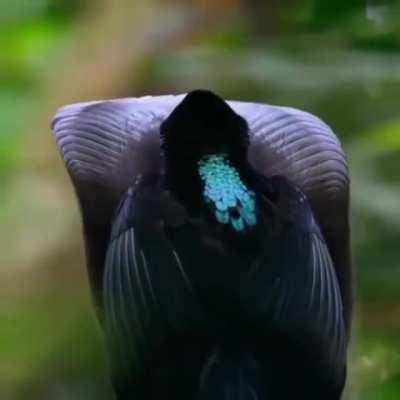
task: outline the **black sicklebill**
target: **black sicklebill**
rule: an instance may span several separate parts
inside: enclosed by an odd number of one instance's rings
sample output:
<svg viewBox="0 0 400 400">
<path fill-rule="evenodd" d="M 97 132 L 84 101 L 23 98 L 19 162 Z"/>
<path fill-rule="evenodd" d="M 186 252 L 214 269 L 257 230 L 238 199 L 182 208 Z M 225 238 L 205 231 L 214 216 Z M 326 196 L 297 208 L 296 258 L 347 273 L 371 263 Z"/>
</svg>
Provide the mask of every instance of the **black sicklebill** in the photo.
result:
<svg viewBox="0 0 400 400">
<path fill-rule="evenodd" d="M 326 174 L 326 160 L 315 157 L 331 150 L 334 161 L 339 159 L 341 149 L 334 135 L 309 145 L 297 148 L 298 158 L 292 155 L 294 142 L 308 139 L 296 135 L 306 124 L 288 124 L 290 109 L 281 109 L 281 118 L 273 114 L 260 122 L 266 135 L 256 135 L 257 119 L 252 120 L 250 103 L 242 103 L 242 115 L 234 111 L 235 103 L 228 103 L 210 91 L 195 90 L 175 104 L 154 100 L 153 107 L 163 117 L 159 123 L 145 121 L 140 139 L 126 134 L 127 127 L 140 132 L 140 112 L 118 132 L 111 111 L 116 105 L 127 115 L 132 104 L 112 102 L 86 105 L 74 114 L 73 109 L 65 109 L 54 123 L 59 144 L 72 134 L 71 120 L 81 156 L 73 163 L 63 147 L 62 152 L 74 182 L 82 209 L 89 270 L 111 361 L 113 385 L 118 399 L 159 400 L 294 400 L 340 400 L 346 377 L 346 356 L 351 308 L 347 215 L 347 167 L 340 169 L 332 162 Z M 324 209 L 332 206 L 329 201 L 338 202 L 337 226 Z M 107 140 L 115 155 L 105 156 Z M 101 124 L 107 118 L 111 134 Z M 159 111 L 164 103 L 169 111 Z M 88 121 L 95 127 L 90 131 Z"/>
</svg>

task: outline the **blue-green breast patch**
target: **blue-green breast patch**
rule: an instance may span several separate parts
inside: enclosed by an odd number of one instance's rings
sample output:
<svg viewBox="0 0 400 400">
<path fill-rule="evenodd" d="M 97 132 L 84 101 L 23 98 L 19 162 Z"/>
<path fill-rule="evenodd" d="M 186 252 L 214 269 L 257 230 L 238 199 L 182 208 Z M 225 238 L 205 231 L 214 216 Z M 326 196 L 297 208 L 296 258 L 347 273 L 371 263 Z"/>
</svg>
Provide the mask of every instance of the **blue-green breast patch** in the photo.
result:
<svg viewBox="0 0 400 400">
<path fill-rule="evenodd" d="M 204 185 L 204 190 L 203 194 L 207 203 L 212 205 L 217 221 L 223 224 L 230 224 L 236 231 L 241 232 L 247 228 L 256 225 L 257 221 L 255 206 L 255 193 L 247 188 L 241 179 L 238 172 L 229 162 L 226 156 L 218 154 L 204 157 L 199 162 L 199 173 Z"/>
</svg>

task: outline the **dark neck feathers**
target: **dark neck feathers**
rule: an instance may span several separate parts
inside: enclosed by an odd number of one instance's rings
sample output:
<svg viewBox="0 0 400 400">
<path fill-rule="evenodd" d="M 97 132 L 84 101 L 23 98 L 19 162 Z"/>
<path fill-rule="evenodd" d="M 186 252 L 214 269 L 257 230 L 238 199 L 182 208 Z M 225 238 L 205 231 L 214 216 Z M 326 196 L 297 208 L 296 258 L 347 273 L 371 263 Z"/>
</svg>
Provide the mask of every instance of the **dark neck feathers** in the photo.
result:
<svg viewBox="0 0 400 400">
<path fill-rule="evenodd" d="M 210 91 L 196 90 L 188 94 L 161 125 L 160 130 L 162 145 L 165 157 L 166 179 L 171 190 L 181 202 L 196 206 L 201 202 L 201 196 L 203 185 L 199 175 L 198 166 L 199 161 L 205 156 L 215 154 L 224 154 L 233 166 L 241 173 L 247 169 L 247 152 L 249 139 L 247 122 L 240 116 L 234 112 L 224 100 Z"/>
</svg>

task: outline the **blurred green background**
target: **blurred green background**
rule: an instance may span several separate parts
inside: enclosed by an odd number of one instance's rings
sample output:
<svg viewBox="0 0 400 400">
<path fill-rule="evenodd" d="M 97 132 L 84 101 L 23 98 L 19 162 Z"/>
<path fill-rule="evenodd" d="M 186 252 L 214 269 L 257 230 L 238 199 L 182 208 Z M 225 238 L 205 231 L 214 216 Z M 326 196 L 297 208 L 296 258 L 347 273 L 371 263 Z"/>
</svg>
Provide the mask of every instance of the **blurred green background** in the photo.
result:
<svg viewBox="0 0 400 400">
<path fill-rule="evenodd" d="M 101 335 L 93 313 L 84 263 L 78 211 L 71 186 L 57 152 L 48 123 L 58 106 L 68 103 L 103 98 L 184 92 L 196 88 L 210 88 L 227 98 L 293 106 L 317 114 L 332 126 L 343 142 L 349 158 L 352 178 L 353 242 L 356 283 L 356 309 L 347 399 L 400 400 L 400 287 L 399 244 L 400 222 L 400 111 L 400 1 L 330 0 L 218 0 L 169 1 L 165 0 L 0 0 L 0 400 L 112 399 Z"/>
</svg>

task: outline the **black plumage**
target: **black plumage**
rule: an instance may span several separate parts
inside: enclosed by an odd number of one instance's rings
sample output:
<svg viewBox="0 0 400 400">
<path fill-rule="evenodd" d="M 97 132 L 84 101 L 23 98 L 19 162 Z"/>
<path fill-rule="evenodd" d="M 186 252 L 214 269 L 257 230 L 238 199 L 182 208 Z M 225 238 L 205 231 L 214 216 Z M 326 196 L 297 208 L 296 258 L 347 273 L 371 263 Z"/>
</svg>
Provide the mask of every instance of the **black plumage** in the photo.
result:
<svg viewBox="0 0 400 400">
<path fill-rule="evenodd" d="M 112 364 L 114 385 L 119 398 L 243 399 L 339 399 L 345 382 L 346 356 L 351 308 L 348 223 L 348 180 L 346 162 L 339 143 L 328 127 L 314 117 L 294 110 L 246 103 L 226 103 L 209 91 L 195 91 L 183 98 L 166 97 L 104 102 L 66 108 L 56 116 L 54 127 L 59 145 L 76 188 L 82 210 L 89 268 L 100 317 L 105 330 Z M 203 199 L 204 184 L 198 174 L 198 161 L 209 154 L 223 154 L 248 188 L 255 193 L 257 224 L 241 232 L 218 222 Z"/>
</svg>

